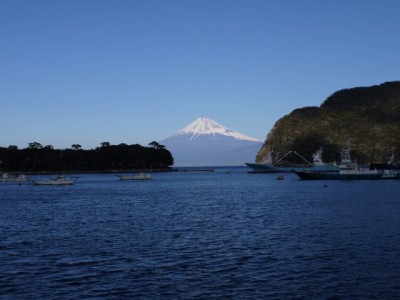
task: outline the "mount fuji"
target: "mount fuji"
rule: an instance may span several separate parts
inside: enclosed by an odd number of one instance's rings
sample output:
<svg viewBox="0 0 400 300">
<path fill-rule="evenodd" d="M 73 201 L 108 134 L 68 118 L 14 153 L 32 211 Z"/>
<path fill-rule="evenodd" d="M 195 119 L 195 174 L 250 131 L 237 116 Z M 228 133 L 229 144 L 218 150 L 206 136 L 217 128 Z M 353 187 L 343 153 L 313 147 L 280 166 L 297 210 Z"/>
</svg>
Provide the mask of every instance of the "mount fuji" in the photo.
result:
<svg viewBox="0 0 400 300">
<path fill-rule="evenodd" d="M 201 117 L 179 131 L 175 134 L 161 141 L 171 153 L 174 158 L 174 166 L 237 166 L 249 161 L 254 161 L 256 155 L 263 143 L 263 141 L 240 133 L 229 129 L 210 119 Z"/>
</svg>

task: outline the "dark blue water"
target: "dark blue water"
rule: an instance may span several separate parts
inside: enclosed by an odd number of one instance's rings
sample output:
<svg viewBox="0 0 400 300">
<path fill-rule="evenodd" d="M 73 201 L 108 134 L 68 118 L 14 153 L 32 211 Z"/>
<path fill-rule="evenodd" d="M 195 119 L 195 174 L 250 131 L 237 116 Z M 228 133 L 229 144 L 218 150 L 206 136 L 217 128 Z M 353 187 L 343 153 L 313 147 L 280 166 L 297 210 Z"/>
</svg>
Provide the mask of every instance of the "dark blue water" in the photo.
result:
<svg viewBox="0 0 400 300">
<path fill-rule="evenodd" d="M 227 169 L 217 169 L 215 173 L 156 173 L 154 181 L 120 181 L 113 175 L 81 175 L 75 186 L 41 186 L 6 184 L 0 185 L 0 299 L 80 299 L 84 298 L 111 299 L 389 299 L 400 299 L 400 181 L 364 181 L 344 182 L 299 181 L 295 175 L 286 175 L 283 181 L 276 180 L 276 175 L 258 174 L 246 174 L 246 169 L 236 169 L 226 175 Z"/>
</svg>

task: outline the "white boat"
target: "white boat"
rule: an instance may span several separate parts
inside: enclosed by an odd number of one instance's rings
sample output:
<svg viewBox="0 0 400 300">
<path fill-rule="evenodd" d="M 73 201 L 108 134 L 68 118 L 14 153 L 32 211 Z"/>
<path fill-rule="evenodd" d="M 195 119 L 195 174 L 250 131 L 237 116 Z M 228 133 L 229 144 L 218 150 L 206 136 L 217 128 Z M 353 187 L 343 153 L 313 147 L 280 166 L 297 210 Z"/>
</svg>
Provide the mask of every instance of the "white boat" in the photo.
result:
<svg viewBox="0 0 400 300">
<path fill-rule="evenodd" d="M 152 175 L 147 173 L 142 172 L 134 175 L 116 175 L 118 176 L 120 180 L 152 180 L 153 178 L 153 176 Z"/>
<path fill-rule="evenodd" d="M 22 174 L 16 175 L 11 175 L 7 173 L 3 173 L 1 177 L 0 178 L 0 182 L 26 182 L 28 180 L 26 176 L 27 175 Z"/>
<path fill-rule="evenodd" d="M 51 178 L 48 180 L 32 180 L 32 183 L 35 185 L 72 185 L 75 183 L 74 180 L 68 179 L 66 179 L 64 175 L 59 175 L 56 177 Z"/>
</svg>

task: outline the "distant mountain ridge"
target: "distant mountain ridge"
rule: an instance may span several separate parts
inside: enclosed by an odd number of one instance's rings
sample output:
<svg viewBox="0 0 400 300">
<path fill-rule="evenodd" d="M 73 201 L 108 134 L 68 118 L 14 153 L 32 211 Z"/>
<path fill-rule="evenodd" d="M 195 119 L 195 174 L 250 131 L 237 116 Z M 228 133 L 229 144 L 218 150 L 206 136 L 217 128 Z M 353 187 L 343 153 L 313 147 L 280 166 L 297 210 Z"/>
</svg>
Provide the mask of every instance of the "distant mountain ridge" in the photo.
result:
<svg viewBox="0 0 400 300">
<path fill-rule="evenodd" d="M 339 161 L 340 156 L 339 152 L 343 144 L 349 139 L 353 150 L 351 155 L 361 163 L 376 162 L 386 162 L 389 155 L 393 152 L 398 161 L 400 157 L 400 80 L 369 87 L 359 87 L 341 90 L 334 93 L 325 100 L 320 107 L 307 107 L 296 109 L 276 122 L 268 134 L 263 146 L 258 153 L 256 161 L 261 162 L 268 156 L 269 152 L 273 150 L 276 156 L 281 157 L 290 150 L 295 150 L 311 161 L 311 155 L 320 147 L 324 147 L 323 160 L 328 161 Z"/>
<path fill-rule="evenodd" d="M 174 158 L 175 166 L 232 166 L 242 164 L 250 159 L 253 161 L 256 154 L 259 150 L 262 144 L 261 140 L 242 134 L 236 131 L 231 130 L 209 118 L 199 117 L 193 122 L 166 139 L 160 141 L 172 154 Z"/>
</svg>

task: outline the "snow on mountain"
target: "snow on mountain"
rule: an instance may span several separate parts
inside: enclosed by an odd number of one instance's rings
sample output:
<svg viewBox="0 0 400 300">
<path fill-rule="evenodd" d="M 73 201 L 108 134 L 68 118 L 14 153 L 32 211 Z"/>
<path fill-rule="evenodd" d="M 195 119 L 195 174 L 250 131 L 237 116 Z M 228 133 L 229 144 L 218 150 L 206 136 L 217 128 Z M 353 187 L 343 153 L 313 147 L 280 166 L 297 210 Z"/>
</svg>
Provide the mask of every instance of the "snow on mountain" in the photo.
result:
<svg viewBox="0 0 400 300">
<path fill-rule="evenodd" d="M 202 135 L 208 135 L 212 134 L 213 135 L 218 134 L 235 138 L 236 139 L 248 141 L 260 142 L 261 140 L 242 134 L 236 131 L 231 130 L 216 122 L 208 118 L 200 117 L 193 122 L 181 130 L 176 134 L 177 136 L 184 135 L 188 135 L 192 139 Z"/>
<path fill-rule="evenodd" d="M 218 123 L 208 118 L 198 118 L 193 122 L 165 140 L 161 141 L 171 153 L 174 158 L 175 166 L 231 166 L 240 165 L 246 162 L 253 162 L 258 151 L 261 147 L 262 141 L 229 129 Z"/>
</svg>

